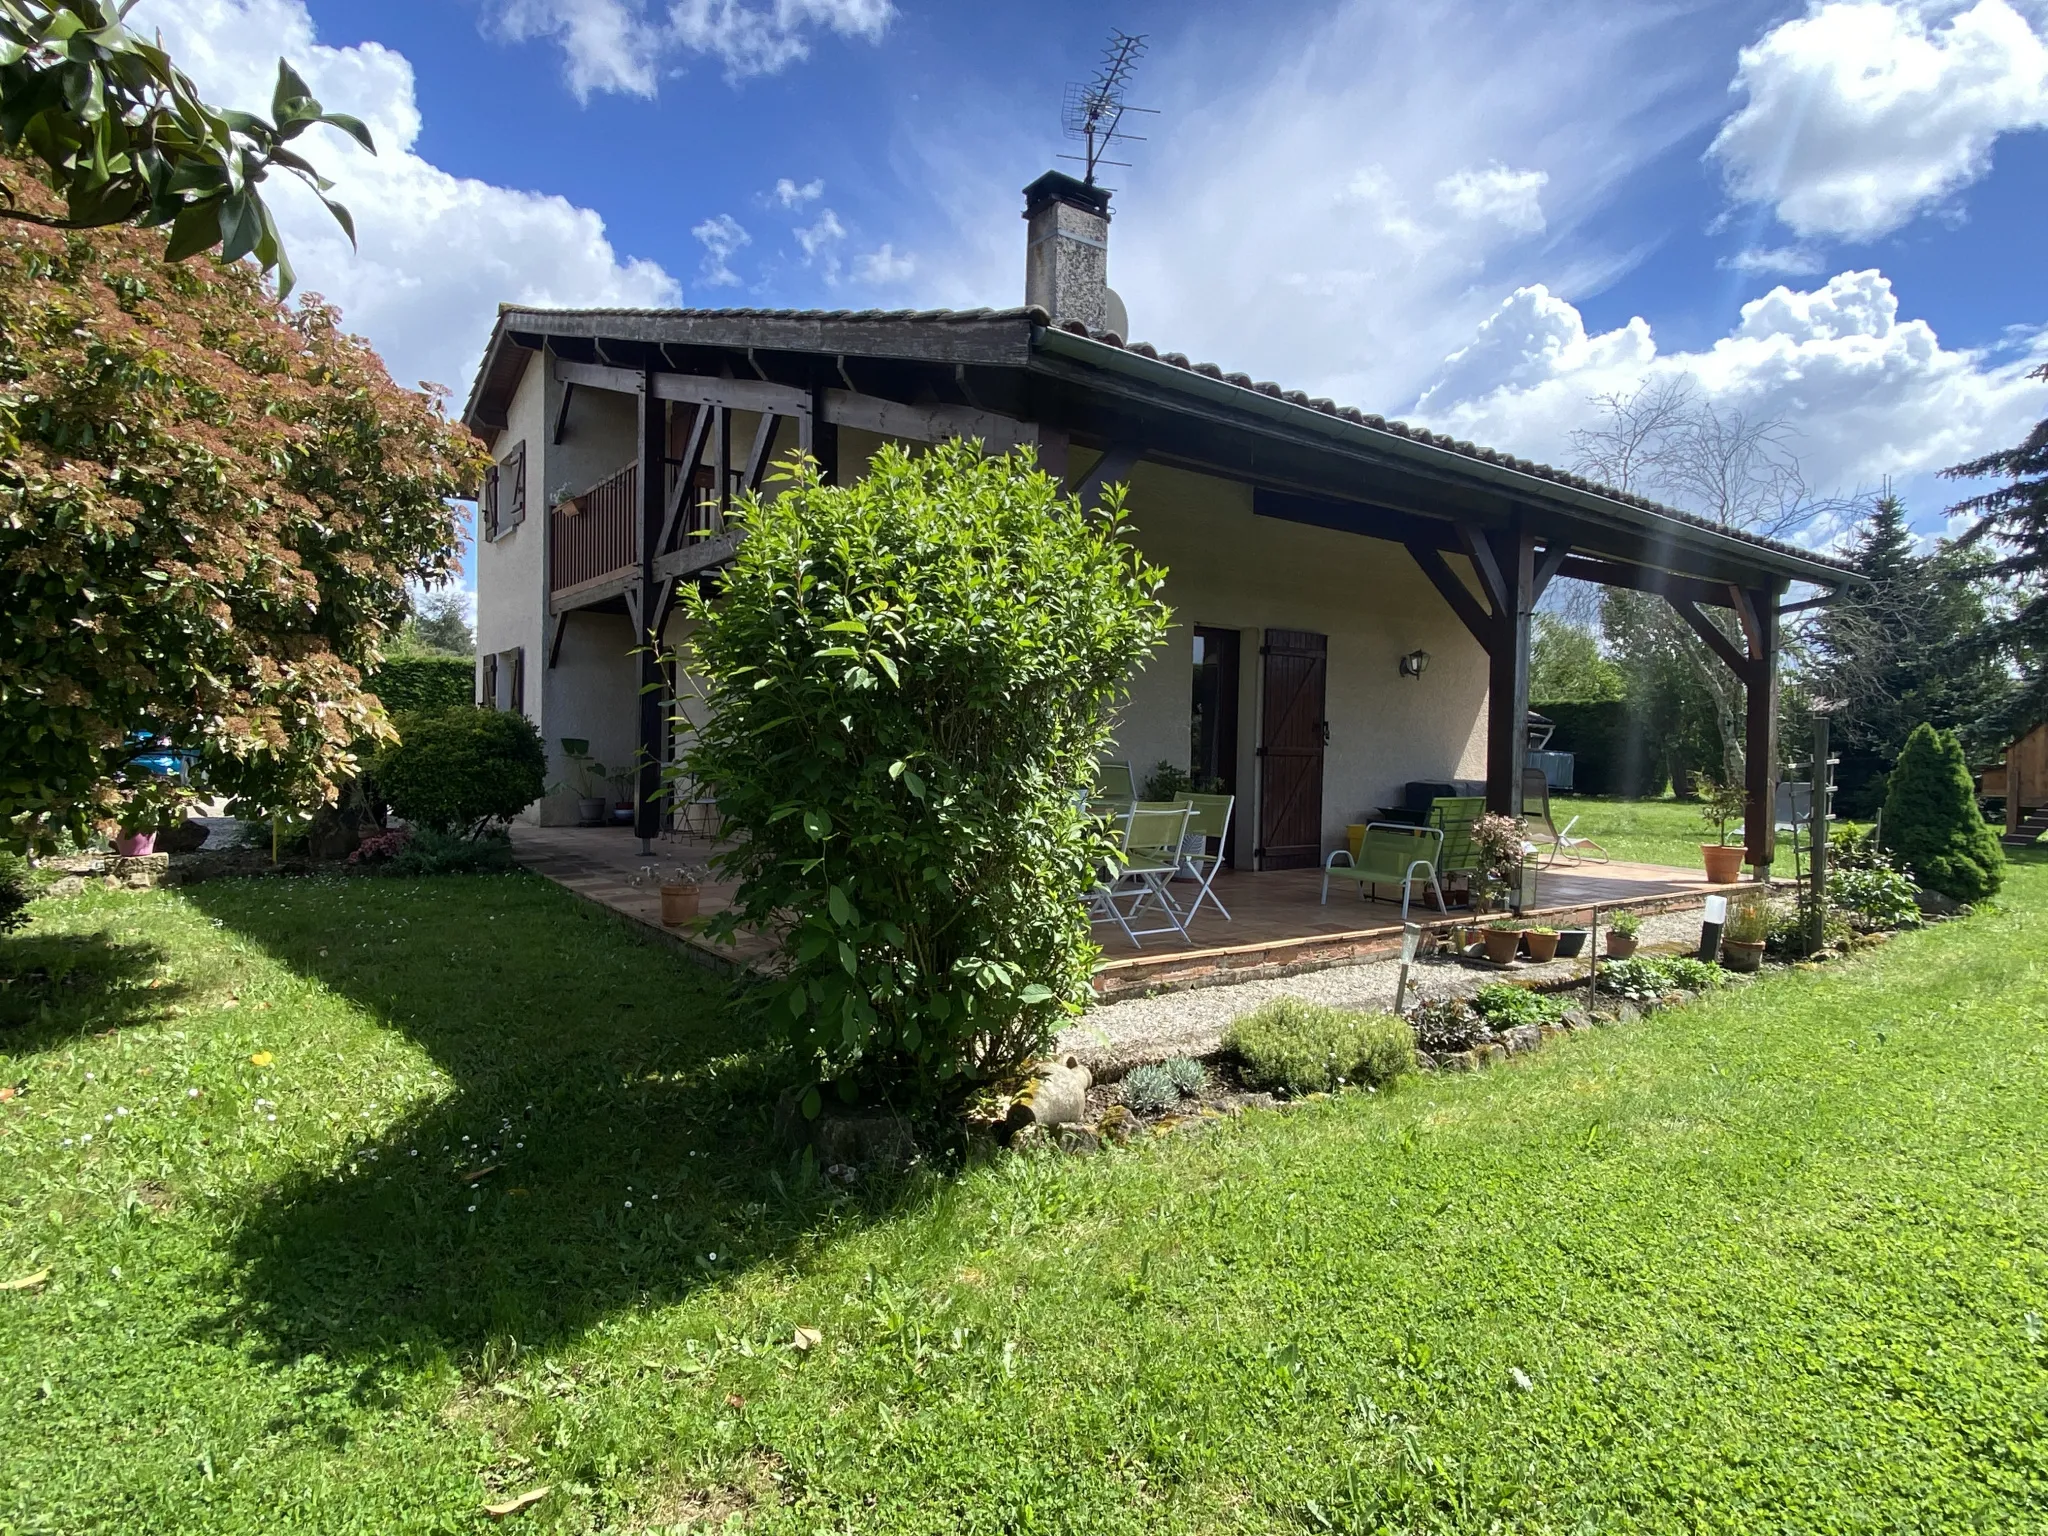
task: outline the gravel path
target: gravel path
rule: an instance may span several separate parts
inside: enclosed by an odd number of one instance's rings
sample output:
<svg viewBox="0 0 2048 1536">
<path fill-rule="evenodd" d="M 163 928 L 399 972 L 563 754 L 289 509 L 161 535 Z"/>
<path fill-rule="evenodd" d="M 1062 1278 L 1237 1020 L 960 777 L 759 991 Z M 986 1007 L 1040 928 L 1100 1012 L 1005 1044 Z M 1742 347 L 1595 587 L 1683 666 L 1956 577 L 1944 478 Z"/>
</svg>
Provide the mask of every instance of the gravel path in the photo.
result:
<svg viewBox="0 0 2048 1536">
<path fill-rule="evenodd" d="M 1397 959 L 1386 959 L 1281 977 L 1179 991 L 1096 1007 L 1058 1037 L 1058 1052 L 1076 1054 L 1097 1076 L 1118 1075 L 1130 1066 L 1177 1055 L 1203 1056 L 1215 1052 L 1232 1021 L 1273 998 L 1287 996 L 1352 1009 L 1391 1009 L 1400 967 Z M 1503 974 L 1445 959 L 1424 959 L 1411 970 L 1409 998 L 1471 994 Z M 1692 951 L 1698 940 L 1700 914 L 1691 908 L 1644 918 L 1640 942 L 1665 952 Z M 1541 967 L 1522 965 L 1510 974 L 1519 981 L 1560 980 L 1587 975 L 1587 960 L 1582 957 Z"/>
</svg>

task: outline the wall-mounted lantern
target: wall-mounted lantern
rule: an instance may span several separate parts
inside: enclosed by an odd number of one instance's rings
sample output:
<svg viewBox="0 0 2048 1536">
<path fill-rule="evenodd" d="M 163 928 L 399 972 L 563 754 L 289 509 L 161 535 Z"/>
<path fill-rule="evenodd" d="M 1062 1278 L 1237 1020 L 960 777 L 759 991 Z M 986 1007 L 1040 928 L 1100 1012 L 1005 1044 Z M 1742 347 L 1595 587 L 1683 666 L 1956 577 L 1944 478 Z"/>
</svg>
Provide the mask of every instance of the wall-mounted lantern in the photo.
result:
<svg viewBox="0 0 2048 1536">
<path fill-rule="evenodd" d="M 1400 675 L 1408 678 L 1419 679 L 1425 671 L 1430 659 L 1429 655 L 1425 650 L 1417 649 L 1402 656 L 1399 660 Z"/>
</svg>

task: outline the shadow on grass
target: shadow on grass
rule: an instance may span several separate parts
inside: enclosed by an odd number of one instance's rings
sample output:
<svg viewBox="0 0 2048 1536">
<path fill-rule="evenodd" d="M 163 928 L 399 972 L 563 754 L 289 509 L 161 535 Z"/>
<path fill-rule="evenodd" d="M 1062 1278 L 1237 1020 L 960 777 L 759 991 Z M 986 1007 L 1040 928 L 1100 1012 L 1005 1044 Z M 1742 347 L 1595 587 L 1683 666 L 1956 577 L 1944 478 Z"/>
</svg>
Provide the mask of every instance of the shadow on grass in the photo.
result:
<svg viewBox="0 0 2048 1536">
<path fill-rule="evenodd" d="M 244 1314 L 225 1325 L 256 1324 L 280 1354 L 428 1358 L 447 1350 L 489 1373 L 528 1350 L 574 1336 L 617 1311 L 680 1299 L 723 1275 L 789 1254 L 827 1230 L 884 1215 L 905 1186 L 839 1191 L 770 1140 L 775 1071 L 756 1012 L 718 979 L 666 946 L 532 876 L 214 883 L 187 891 L 195 906 L 420 1043 L 454 1086 L 421 1115 L 398 1122 L 329 1169 L 285 1179 L 240 1225 L 235 1249 Z M 375 1084 L 346 1099 L 375 1102 Z"/>
<path fill-rule="evenodd" d="M 103 932 L 81 935 L 30 933 L 0 938 L 0 1051 L 32 1053 L 85 1034 L 124 1028 L 157 1017 L 165 1005 L 183 996 L 183 987 L 148 984 L 160 974 L 167 956 L 154 944 L 116 941 Z"/>
</svg>

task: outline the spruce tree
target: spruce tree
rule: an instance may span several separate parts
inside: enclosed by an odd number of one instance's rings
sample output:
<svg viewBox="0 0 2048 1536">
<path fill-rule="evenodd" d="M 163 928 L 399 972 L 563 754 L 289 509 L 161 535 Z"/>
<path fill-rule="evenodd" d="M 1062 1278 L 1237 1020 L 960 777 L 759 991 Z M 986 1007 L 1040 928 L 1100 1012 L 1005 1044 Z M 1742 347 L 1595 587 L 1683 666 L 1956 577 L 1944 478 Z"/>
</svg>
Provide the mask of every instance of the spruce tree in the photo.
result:
<svg viewBox="0 0 2048 1536">
<path fill-rule="evenodd" d="M 1835 741 L 1841 760 L 1836 805 L 1841 814 L 1868 819 L 1884 800 L 1885 780 L 1914 726 L 1922 721 L 1959 732 L 1968 750 L 1987 751 L 2000 744 L 1990 720 L 2000 713 L 2012 684 L 1989 638 L 1983 590 L 1984 556 L 1948 545 L 1925 557 L 1916 553 L 1905 505 L 1888 491 L 1876 503 L 1846 551 L 1869 585 L 1822 613 L 1814 629 L 1816 690 L 1836 704 Z"/>
<path fill-rule="evenodd" d="M 1974 902 L 1993 894 L 2003 881 L 2005 862 L 1996 832 L 1983 820 L 1961 745 L 1954 734 L 1922 723 L 1913 730 L 1890 778 L 1883 823 L 1884 840 L 1922 886 L 1959 901 Z"/>
<path fill-rule="evenodd" d="M 2039 664 L 2048 654 L 2048 420 L 2042 420 L 2018 446 L 1944 469 L 1943 476 L 1960 479 L 2001 478 L 2004 483 L 1952 506 L 1950 515 L 1968 515 L 1976 519 L 1963 537 L 1963 544 L 1992 543 L 1998 552 L 1986 565 L 1987 574 L 2014 582 L 2018 599 L 2011 614 L 1994 627 L 1993 635 L 2023 671 L 2022 689 L 2006 713 L 2007 726 L 2015 732 L 2048 717 L 2048 675 Z M 2048 364 L 2031 375 L 2048 381 Z"/>
</svg>

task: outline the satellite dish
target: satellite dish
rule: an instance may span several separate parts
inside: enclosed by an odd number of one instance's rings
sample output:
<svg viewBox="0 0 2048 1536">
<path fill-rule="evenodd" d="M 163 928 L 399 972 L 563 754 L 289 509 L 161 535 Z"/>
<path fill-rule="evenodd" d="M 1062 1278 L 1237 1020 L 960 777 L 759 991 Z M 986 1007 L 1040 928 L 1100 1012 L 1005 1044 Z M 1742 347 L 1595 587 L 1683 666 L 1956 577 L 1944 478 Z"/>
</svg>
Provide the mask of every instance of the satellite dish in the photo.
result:
<svg viewBox="0 0 2048 1536">
<path fill-rule="evenodd" d="M 1131 339 L 1128 314 L 1124 302 L 1114 289 L 1106 289 L 1105 329 L 1113 334 L 1126 343 Z"/>
</svg>

